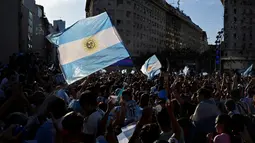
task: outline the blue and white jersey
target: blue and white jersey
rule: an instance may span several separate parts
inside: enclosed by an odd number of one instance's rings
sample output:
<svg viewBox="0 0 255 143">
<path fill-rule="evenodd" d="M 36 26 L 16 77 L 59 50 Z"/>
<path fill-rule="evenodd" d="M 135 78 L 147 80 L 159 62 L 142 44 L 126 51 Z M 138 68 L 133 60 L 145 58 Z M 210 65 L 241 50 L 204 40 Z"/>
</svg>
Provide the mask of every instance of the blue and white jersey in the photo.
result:
<svg viewBox="0 0 255 143">
<path fill-rule="evenodd" d="M 70 103 L 70 99 L 68 95 L 67 94 L 64 89 L 61 89 L 56 92 L 56 96 L 57 96 L 61 98 L 68 104 Z"/>
<path fill-rule="evenodd" d="M 108 143 L 104 136 L 100 136 L 96 138 L 96 143 Z"/>
<path fill-rule="evenodd" d="M 68 106 L 68 108 L 72 109 L 77 112 L 81 112 L 82 110 L 81 106 L 78 99 L 75 99 L 71 100 L 71 101 Z"/>
<path fill-rule="evenodd" d="M 141 118 L 142 114 L 142 108 L 140 108 L 134 100 L 130 100 L 132 101 L 128 101 L 126 104 L 126 114 L 125 123 L 124 123 L 125 125 L 131 123 L 131 122 L 135 122 L 139 120 Z M 120 111 L 121 106 L 117 106 L 117 108 L 116 106 L 110 114 L 108 119 L 108 123 L 109 123 L 110 119 L 116 115 L 117 114 L 115 113 Z"/>
<path fill-rule="evenodd" d="M 142 114 L 142 110 L 141 109 L 134 100 L 130 100 L 132 101 L 128 101 L 126 104 L 127 111 L 126 115 L 126 119 L 129 120 L 135 120 L 135 121 L 139 120 Z"/>
</svg>

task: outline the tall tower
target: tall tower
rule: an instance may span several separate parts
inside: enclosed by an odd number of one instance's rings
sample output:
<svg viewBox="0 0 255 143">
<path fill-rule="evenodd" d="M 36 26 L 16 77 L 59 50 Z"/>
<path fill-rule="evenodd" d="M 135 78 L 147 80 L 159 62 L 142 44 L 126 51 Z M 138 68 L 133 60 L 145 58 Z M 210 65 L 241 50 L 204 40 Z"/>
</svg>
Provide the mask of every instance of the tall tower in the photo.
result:
<svg viewBox="0 0 255 143">
<path fill-rule="evenodd" d="M 221 0 L 224 6 L 224 42 L 225 44 L 223 49 L 222 50 L 222 63 L 223 69 L 240 69 L 247 68 L 250 64 L 255 63 L 255 1 L 253 0 Z"/>
</svg>

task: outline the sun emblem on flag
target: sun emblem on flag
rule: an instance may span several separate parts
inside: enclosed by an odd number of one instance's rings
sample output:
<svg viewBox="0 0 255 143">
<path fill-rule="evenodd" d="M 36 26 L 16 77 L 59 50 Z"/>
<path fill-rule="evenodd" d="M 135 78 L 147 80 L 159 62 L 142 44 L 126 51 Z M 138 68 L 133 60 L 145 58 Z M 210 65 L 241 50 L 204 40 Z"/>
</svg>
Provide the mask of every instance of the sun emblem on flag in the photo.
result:
<svg viewBox="0 0 255 143">
<path fill-rule="evenodd" d="M 149 66 L 147 69 L 148 73 L 149 72 L 152 70 L 152 66 Z"/>
<path fill-rule="evenodd" d="M 96 51 L 98 47 L 98 43 L 95 38 L 91 37 L 92 38 L 89 38 L 83 41 L 85 42 L 83 43 L 85 51 L 90 52 L 92 53 Z"/>
</svg>

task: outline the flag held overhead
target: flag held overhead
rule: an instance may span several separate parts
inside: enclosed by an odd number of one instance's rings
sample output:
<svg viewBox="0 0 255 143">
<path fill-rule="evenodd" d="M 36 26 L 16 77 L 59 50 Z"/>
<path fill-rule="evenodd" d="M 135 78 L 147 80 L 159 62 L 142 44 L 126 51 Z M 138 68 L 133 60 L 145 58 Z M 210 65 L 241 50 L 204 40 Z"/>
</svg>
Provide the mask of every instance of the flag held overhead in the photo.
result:
<svg viewBox="0 0 255 143">
<path fill-rule="evenodd" d="M 251 74 L 253 68 L 253 64 L 251 64 L 242 74 L 242 76 L 247 76 Z"/>
<path fill-rule="evenodd" d="M 148 76 L 148 79 L 152 79 L 152 78 L 160 73 L 160 69 L 162 66 L 160 62 L 156 56 L 154 55 L 148 59 L 144 64 L 141 69 L 142 73 Z"/>
<path fill-rule="evenodd" d="M 110 18 L 106 12 L 99 15 L 81 20 L 77 22 L 71 26 L 60 33 L 48 35 L 47 37 L 49 40 L 51 42 L 58 46 L 59 60 L 66 82 L 70 84 L 104 68 L 113 64 L 130 56 L 129 55 L 118 33 L 115 28 L 112 24 Z"/>
</svg>

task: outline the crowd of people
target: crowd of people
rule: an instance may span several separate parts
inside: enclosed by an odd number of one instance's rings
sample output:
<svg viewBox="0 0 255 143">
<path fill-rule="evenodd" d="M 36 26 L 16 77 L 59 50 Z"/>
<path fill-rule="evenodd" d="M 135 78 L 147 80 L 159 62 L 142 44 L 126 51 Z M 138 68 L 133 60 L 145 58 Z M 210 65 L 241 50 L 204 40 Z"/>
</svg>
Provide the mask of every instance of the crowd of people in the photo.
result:
<svg viewBox="0 0 255 143">
<path fill-rule="evenodd" d="M 180 75 L 170 72 L 162 71 L 160 75 L 151 80 L 138 71 L 130 73 L 122 73 L 117 71 L 107 72 L 99 72 L 91 75 L 86 78 L 71 85 L 67 85 L 59 78 L 60 70 L 39 60 L 34 54 L 26 54 L 24 55 L 13 55 L 10 59 L 10 64 L 1 66 L 0 105 L 0 143 L 7 143 L 115 143 L 122 142 L 125 137 L 127 139 L 123 142 L 135 143 L 255 143 L 255 119 L 253 115 L 255 112 L 255 79 L 251 77 L 243 77 L 236 73 L 213 73 L 209 75 L 193 74 L 195 75 Z M 136 127 L 131 131 L 123 129 L 131 126 Z"/>
</svg>

